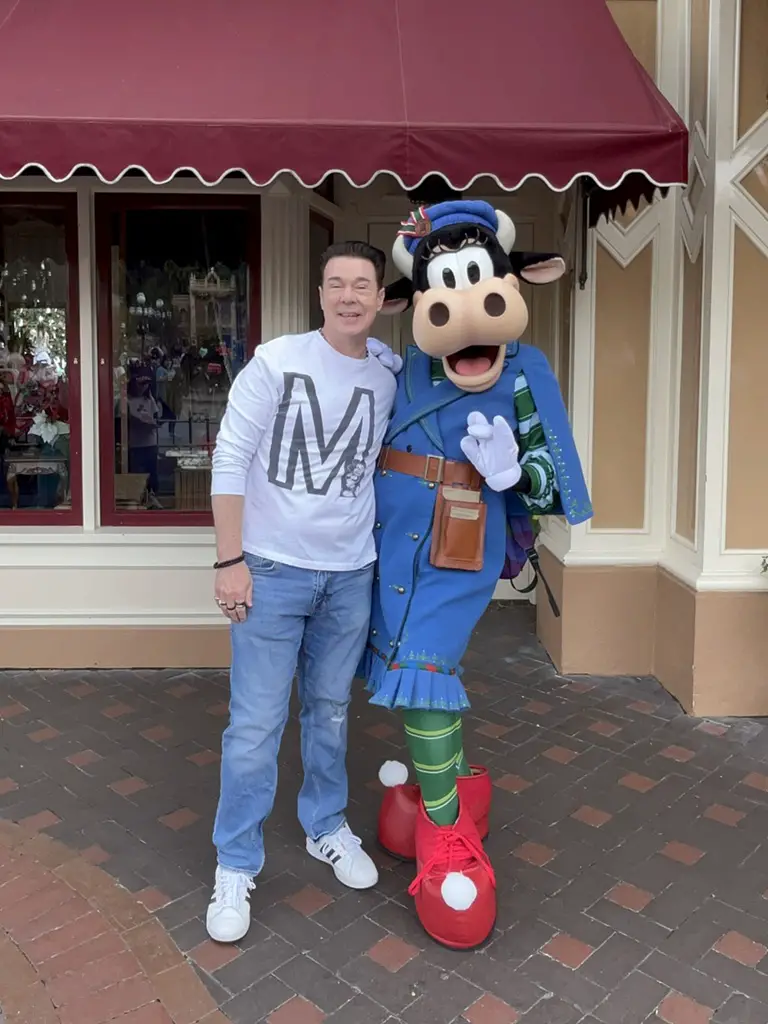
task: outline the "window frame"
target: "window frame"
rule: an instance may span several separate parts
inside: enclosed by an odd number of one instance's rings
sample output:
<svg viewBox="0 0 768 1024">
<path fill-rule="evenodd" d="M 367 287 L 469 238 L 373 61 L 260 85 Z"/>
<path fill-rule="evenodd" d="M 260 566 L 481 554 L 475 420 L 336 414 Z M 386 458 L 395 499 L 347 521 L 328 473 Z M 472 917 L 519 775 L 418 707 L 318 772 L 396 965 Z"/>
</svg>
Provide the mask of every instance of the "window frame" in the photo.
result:
<svg viewBox="0 0 768 1024">
<path fill-rule="evenodd" d="M 310 229 L 313 223 L 327 231 L 329 235 L 329 245 L 334 244 L 336 237 L 336 223 L 333 218 L 315 208 L 310 206 L 309 213 L 309 223 Z M 310 303 L 310 312 L 313 297 L 311 287 L 308 299 Z M 310 267 L 309 272 L 310 279 L 314 268 Z"/>
<path fill-rule="evenodd" d="M 115 487 L 114 482 L 116 463 L 114 417 L 110 238 L 111 216 L 135 210 L 242 210 L 248 218 L 246 260 L 250 272 L 249 315 L 246 351 L 248 360 L 261 342 L 261 220 L 260 197 L 240 194 L 207 196 L 184 193 L 154 195 L 143 193 L 96 193 L 94 213 L 96 249 L 97 295 L 98 408 L 99 490 L 100 524 L 107 527 L 176 528 L 213 527 L 213 512 L 187 512 L 175 510 L 136 510 L 118 511 L 115 507 Z"/>
<path fill-rule="evenodd" d="M 71 504 L 68 509 L 0 509 L 0 528 L 15 527 L 45 527 L 54 526 L 81 527 L 83 522 L 82 459 L 82 406 L 80 364 L 80 313 L 77 193 L 73 192 L 8 191 L 0 194 L 0 208 L 23 207 L 44 211 L 54 209 L 62 212 L 64 224 L 64 242 L 68 276 L 67 297 L 67 322 L 66 331 L 68 406 L 70 431 L 69 438 L 69 487 Z"/>
</svg>

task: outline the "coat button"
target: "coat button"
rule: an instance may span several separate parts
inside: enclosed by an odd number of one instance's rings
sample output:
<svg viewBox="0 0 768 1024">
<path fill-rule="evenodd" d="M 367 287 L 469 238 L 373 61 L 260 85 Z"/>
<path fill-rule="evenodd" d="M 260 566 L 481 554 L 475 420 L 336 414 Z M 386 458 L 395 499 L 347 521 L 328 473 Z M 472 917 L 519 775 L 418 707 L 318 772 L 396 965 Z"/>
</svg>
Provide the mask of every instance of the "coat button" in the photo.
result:
<svg viewBox="0 0 768 1024">
<path fill-rule="evenodd" d="M 435 488 L 435 484 L 434 482 L 430 482 L 429 481 L 428 486 L 430 489 L 434 489 Z"/>
<path fill-rule="evenodd" d="M 412 533 L 411 535 L 411 539 L 415 541 L 417 541 L 419 538 L 419 534 L 417 533 Z"/>
<path fill-rule="evenodd" d="M 371 635 L 373 636 L 377 636 L 378 635 L 378 631 L 376 629 L 372 629 L 371 631 Z"/>
<path fill-rule="evenodd" d="M 413 451 L 413 446 L 409 444 L 409 445 L 406 446 L 406 450 L 409 454 L 410 453 Z"/>
<path fill-rule="evenodd" d="M 376 522 L 375 525 L 375 529 L 381 529 L 381 524 L 380 522 Z"/>
<path fill-rule="evenodd" d="M 405 588 L 399 585 L 396 589 L 399 594 L 405 594 Z"/>
</svg>

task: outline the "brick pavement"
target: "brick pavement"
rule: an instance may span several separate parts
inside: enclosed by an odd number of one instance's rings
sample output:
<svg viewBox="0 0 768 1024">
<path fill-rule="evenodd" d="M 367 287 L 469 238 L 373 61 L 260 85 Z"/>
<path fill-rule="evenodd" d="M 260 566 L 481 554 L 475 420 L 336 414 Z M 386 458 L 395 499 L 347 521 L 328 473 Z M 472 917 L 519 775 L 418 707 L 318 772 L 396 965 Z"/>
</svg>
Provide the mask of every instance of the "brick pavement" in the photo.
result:
<svg viewBox="0 0 768 1024">
<path fill-rule="evenodd" d="M 768 720 L 703 721 L 687 717 L 655 681 L 643 679 L 567 679 L 557 676 L 532 634 L 529 609 L 494 607 L 486 614 L 464 664 L 473 707 L 465 728 L 469 759 L 488 765 L 495 783 L 489 848 L 499 879 L 499 920 L 491 942 L 481 951 L 460 955 L 435 946 L 420 930 L 406 892 L 412 871 L 379 854 L 380 885 L 364 894 L 342 889 L 325 866 L 307 857 L 294 810 L 301 774 L 297 721 L 293 714 L 281 749 L 279 798 L 267 828 L 267 864 L 253 897 L 254 925 L 239 947 L 217 947 L 206 939 L 203 919 L 214 863 L 209 834 L 217 795 L 220 734 L 226 719 L 226 674 L 219 672 L 19 672 L 0 674 L 0 817 L 6 819 L 0 837 L 0 973 L 0 1000 L 9 1024 L 119 1020 L 126 1024 L 216 1022 L 288 1024 L 578 1024 L 768 1024 Z M 358 693 L 350 713 L 350 821 L 371 847 L 380 790 L 376 772 L 384 758 L 406 759 L 397 718 L 372 706 Z M 105 919 L 103 942 L 80 930 L 92 918 Z M 41 1002 L 19 1017 L 19 988 Z"/>
</svg>

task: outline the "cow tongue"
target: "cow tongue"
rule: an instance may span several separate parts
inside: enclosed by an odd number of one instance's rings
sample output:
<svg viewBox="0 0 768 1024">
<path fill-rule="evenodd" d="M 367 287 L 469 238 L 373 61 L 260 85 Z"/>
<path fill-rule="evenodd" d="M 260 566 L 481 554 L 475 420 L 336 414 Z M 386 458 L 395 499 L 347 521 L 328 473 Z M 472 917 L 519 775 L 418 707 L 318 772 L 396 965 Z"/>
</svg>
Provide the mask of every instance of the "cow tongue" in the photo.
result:
<svg viewBox="0 0 768 1024">
<path fill-rule="evenodd" d="M 455 372 L 460 376 L 477 376 L 485 373 L 491 368 L 492 362 L 487 356 L 476 356 L 474 357 L 463 357 L 457 360 L 455 364 Z"/>
</svg>

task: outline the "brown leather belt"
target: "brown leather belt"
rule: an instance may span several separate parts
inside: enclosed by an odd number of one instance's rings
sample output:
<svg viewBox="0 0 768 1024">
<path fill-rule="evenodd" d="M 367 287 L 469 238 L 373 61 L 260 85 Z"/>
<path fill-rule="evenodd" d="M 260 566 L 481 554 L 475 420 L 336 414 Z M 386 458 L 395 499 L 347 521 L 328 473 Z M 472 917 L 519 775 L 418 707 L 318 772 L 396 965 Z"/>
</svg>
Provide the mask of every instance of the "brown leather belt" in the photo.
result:
<svg viewBox="0 0 768 1024">
<path fill-rule="evenodd" d="M 383 447 L 379 456 L 378 465 L 383 472 L 392 471 L 423 479 L 429 483 L 442 484 L 451 487 L 464 487 L 478 491 L 482 485 L 482 477 L 470 463 L 459 462 L 432 455 L 424 456 L 393 449 L 389 447 Z"/>
</svg>

